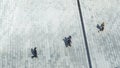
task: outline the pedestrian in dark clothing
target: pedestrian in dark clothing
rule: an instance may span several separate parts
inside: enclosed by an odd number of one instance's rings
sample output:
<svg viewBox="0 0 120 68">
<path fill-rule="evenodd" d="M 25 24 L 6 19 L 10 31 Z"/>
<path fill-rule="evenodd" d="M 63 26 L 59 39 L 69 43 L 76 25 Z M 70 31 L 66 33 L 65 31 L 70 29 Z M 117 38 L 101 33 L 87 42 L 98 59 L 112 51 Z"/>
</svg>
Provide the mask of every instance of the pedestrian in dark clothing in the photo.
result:
<svg viewBox="0 0 120 68">
<path fill-rule="evenodd" d="M 103 31 L 104 29 L 104 21 L 101 25 L 101 27 L 100 31 Z"/>
<path fill-rule="evenodd" d="M 104 25 L 105 27 L 104 22 L 100 25 L 97 24 L 97 28 L 100 30 L 97 32 L 102 31 L 104 30 Z"/>
<path fill-rule="evenodd" d="M 69 36 L 67 41 L 69 46 L 71 47 L 71 36 Z"/>
<path fill-rule="evenodd" d="M 66 47 L 68 47 L 68 44 L 66 36 L 64 39 L 63 39 Z"/>
<path fill-rule="evenodd" d="M 66 37 L 62 40 L 64 40 L 65 44 L 66 47 L 70 46 L 71 48 L 71 37 L 70 35 L 67 39 Z"/>
<path fill-rule="evenodd" d="M 31 49 L 32 54 L 33 54 L 32 58 L 35 58 L 33 57 L 37 58 L 37 52 L 36 47 L 33 49 Z"/>
<path fill-rule="evenodd" d="M 101 31 L 105 30 L 104 29 L 103 25 L 100 30 Z"/>
</svg>

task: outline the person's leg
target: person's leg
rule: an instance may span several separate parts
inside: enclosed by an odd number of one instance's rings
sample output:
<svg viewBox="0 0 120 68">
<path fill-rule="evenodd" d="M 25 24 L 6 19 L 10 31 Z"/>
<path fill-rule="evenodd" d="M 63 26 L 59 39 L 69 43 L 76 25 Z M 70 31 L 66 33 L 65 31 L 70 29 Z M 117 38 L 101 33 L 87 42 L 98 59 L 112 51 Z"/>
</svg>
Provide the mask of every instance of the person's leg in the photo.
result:
<svg viewBox="0 0 120 68">
<path fill-rule="evenodd" d="M 37 55 L 33 56 L 37 58 Z"/>
<path fill-rule="evenodd" d="M 30 57 L 32 58 L 36 57 L 34 56 Z"/>
<path fill-rule="evenodd" d="M 70 48 L 71 46 L 71 44 L 69 43 Z"/>
<path fill-rule="evenodd" d="M 103 31 L 104 29 L 104 27 L 101 27 L 100 31 Z"/>
<path fill-rule="evenodd" d="M 67 47 L 68 47 L 68 45 L 64 45 Z"/>
</svg>

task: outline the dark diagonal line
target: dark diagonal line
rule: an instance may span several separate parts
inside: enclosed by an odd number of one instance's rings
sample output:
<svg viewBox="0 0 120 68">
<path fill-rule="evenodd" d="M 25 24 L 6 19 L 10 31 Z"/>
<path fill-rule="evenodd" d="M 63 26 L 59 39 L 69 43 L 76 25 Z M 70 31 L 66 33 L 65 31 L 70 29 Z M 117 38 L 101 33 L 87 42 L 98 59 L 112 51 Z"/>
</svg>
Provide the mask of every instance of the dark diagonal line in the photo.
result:
<svg viewBox="0 0 120 68">
<path fill-rule="evenodd" d="M 89 68 L 92 68 L 91 60 L 89 50 L 87 39 L 85 30 L 83 18 L 82 13 L 80 2 L 81 1 L 77 0 L 78 7 L 80 18 L 82 26 L 83 33 L 85 44 L 87 55 L 89 66 Z"/>
</svg>

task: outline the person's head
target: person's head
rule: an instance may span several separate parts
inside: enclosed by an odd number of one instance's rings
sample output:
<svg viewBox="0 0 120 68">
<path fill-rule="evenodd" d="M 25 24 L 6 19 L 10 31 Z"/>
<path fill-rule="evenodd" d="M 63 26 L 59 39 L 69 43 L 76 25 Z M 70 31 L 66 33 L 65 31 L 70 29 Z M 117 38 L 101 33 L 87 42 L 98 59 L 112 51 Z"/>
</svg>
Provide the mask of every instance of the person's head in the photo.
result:
<svg viewBox="0 0 120 68">
<path fill-rule="evenodd" d="M 104 22 L 103 21 L 102 26 L 104 26 Z"/>
<path fill-rule="evenodd" d="M 38 47 L 33 48 L 36 49 Z"/>
<path fill-rule="evenodd" d="M 71 36 L 67 37 L 70 39 L 71 39 Z"/>
</svg>

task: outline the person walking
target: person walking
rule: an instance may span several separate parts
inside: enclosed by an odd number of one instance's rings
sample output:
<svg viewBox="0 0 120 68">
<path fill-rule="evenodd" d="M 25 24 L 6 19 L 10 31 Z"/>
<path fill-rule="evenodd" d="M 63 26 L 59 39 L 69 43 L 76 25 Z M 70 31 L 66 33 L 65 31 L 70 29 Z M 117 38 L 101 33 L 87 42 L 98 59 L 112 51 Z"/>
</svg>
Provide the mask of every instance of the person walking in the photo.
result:
<svg viewBox="0 0 120 68">
<path fill-rule="evenodd" d="M 32 54 L 33 54 L 32 58 L 35 58 L 33 57 L 37 58 L 37 52 L 36 47 L 33 49 L 31 49 Z"/>
<path fill-rule="evenodd" d="M 105 27 L 104 21 L 101 25 L 97 25 L 97 28 L 100 30 L 97 32 L 102 31 L 104 30 L 104 25 Z"/>
<path fill-rule="evenodd" d="M 100 31 L 103 31 L 104 29 L 104 21 L 101 25 L 101 27 Z"/>
<path fill-rule="evenodd" d="M 70 46 L 71 48 L 71 36 L 67 37 L 69 38 L 66 37 L 63 39 L 66 47 Z"/>
</svg>

